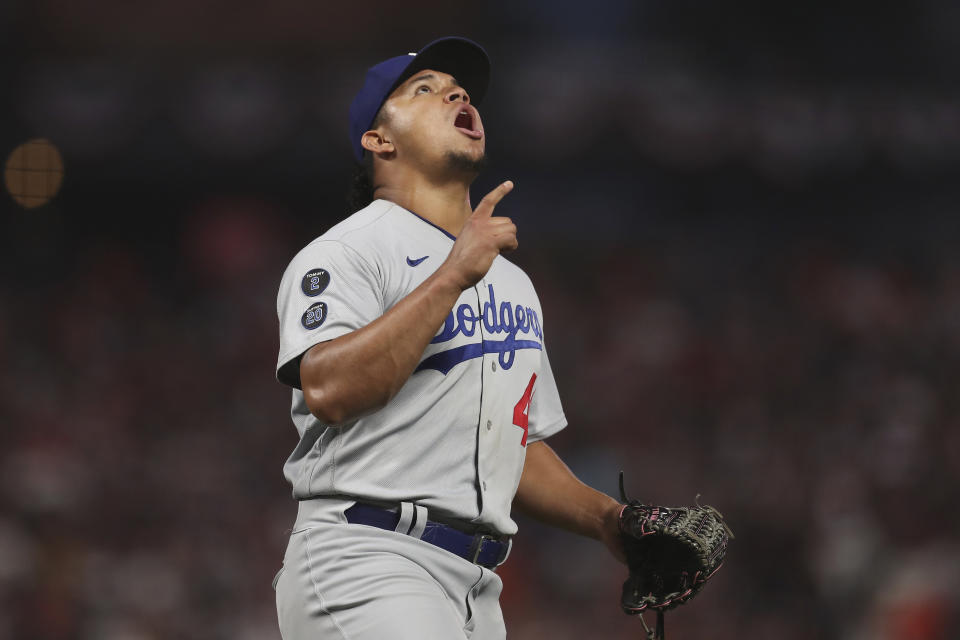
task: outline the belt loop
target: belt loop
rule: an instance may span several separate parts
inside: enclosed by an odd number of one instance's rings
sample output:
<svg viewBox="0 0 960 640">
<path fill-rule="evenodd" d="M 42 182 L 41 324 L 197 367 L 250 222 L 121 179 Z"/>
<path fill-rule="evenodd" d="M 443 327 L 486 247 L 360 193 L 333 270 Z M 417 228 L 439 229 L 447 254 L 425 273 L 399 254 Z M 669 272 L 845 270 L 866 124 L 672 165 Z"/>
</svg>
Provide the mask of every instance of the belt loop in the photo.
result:
<svg viewBox="0 0 960 640">
<path fill-rule="evenodd" d="M 476 563 L 483 546 L 483 541 L 485 537 L 483 534 L 475 534 L 472 539 L 467 554 L 466 559 L 473 563 Z"/>
<path fill-rule="evenodd" d="M 414 506 L 411 502 L 401 502 L 401 508 L 399 521 L 395 529 L 396 532 L 403 534 L 407 534 L 412 526 L 415 515 Z"/>
<path fill-rule="evenodd" d="M 468 559 L 475 564 L 478 563 L 479 557 L 483 550 L 484 542 L 499 542 L 496 537 L 486 534 L 475 534 L 468 551 Z"/>
<path fill-rule="evenodd" d="M 428 521 L 428 513 L 427 508 L 421 505 L 413 505 L 414 509 L 413 525 L 409 533 L 409 535 L 420 540 L 424 532 Z"/>
<path fill-rule="evenodd" d="M 512 549 L 513 537 L 509 537 L 506 543 L 506 551 L 502 558 L 496 563 L 496 568 L 504 564 L 509 556 Z"/>
</svg>

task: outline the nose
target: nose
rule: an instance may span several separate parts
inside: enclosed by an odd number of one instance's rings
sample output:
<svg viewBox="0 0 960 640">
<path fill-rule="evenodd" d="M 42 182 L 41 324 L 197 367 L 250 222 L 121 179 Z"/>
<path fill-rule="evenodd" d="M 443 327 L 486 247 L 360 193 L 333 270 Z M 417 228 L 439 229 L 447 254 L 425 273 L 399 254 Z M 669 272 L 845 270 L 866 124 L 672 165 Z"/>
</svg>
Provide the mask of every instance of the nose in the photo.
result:
<svg viewBox="0 0 960 640">
<path fill-rule="evenodd" d="M 461 101 L 468 104 L 470 101 L 469 96 L 465 90 L 461 87 L 455 87 L 448 91 L 445 97 L 445 102 L 450 103 Z"/>
</svg>

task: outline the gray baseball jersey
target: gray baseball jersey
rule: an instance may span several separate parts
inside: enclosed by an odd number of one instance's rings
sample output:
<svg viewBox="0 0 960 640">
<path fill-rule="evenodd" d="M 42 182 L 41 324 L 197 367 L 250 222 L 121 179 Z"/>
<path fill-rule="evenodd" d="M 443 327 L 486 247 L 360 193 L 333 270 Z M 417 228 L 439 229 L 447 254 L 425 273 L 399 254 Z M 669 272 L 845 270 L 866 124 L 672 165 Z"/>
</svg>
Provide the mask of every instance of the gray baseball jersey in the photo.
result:
<svg viewBox="0 0 960 640">
<path fill-rule="evenodd" d="M 293 387 L 291 415 L 301 439 L 283 468 L 297 499 L 333 494 L 380 503 L 414 502 L 428 508 L 432 518 L 464 520 L 508 536 L 517 532 L 509 513 L 523 467 L 526 446 L 564 428 L 566 423 L 544 343 L 542 309 L 531 282 L 521 269 L 499 255 L 478 285 L 464 291 L 424 353 L 417 368 L 398 393 L 383 409 L 334 428 L 323 424 L 307 409 L 299 381 L 299 358 L 313 345 L 342 336 L 376 320 L 423 282 L 446 258 L 456 238 L 433 224 L 389 201 L 377 200 L 318 237 L 294 257 L 283 276 L 277 301 L 280 335 L 277 379 Z"/>
</svg>

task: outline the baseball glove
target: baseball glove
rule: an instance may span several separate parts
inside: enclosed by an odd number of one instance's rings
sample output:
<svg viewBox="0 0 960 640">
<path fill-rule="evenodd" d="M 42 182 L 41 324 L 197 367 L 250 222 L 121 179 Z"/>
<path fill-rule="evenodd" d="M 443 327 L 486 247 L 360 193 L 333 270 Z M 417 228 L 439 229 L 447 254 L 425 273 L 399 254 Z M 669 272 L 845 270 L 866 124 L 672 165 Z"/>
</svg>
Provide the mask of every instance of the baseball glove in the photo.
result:
<svg viewBox="0 0 960 640">
<path fill-rule="evenodd" d="M 722 564 L 729 540 L 734 536 L 718 511 L 711 506 L 663 507 L 643 504 L 626 496 L 622 470 L 619 481 L 621 500 L 624 504 L 619 517 L 619 527 L 629 570 L 629 575 L 623 586 L 621 604 L 625 613 L 639 616 L 650 640 L 663 639 L 663 612 L 686 602 L 698 593 Z M 641 615 L 647 609 L 657 611 L 656 629 L 651 631 Z"/>
</svg>

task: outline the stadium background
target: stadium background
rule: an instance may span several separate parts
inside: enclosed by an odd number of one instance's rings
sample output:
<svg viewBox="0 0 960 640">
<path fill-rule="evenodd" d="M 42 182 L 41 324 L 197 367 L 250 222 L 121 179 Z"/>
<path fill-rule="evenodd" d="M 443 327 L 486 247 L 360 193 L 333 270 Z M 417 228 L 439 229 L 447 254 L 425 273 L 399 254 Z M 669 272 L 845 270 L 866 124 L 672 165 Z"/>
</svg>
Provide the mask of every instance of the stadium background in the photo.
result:
<svg viewBox="0 0 960 640">
<path fill-rule="evenodd" d="M 452 33 L 483 42 L 495 65 L 491 90 L 482 108 L 492 160 L 474 195 L 509 177 L 518 185 L 498 211 L 517 220 L 521 249 L 512 258 L 530 272 L 541 294 L 552 359 L 571 426 L 551 441 L 581 478 L 613 494 L 617 469 L 626 468 L 631 492 L 650 501 L 683 504 L 699 493 L 725 513 L 737 533 L 727 565 L 701 597 L 667 618 L 671 638 L 948 639 L 960 633 L 958 518 L 960 322 L 957 197 L 960 193 L 960 8 L 948 0 L 892 4 L 841 1 L 797 3 L 625 0 L 365 3 L 34 0 L 0 4 L 0 154 L 34 138 L 48 138 L 64 155 L 63 187 L 50 203 L 27 210 L 0 193 L 0 639 L 278 639 L 271 586 L 295 509 L 280 468 L 295 442 L 287 391 L 272 379 L 277 347 L 275 293 L 283 268 L 294 252 L 343 216 L 350 169 L 345 110 L 368 65 Z M 618 612 L 617 599 L 624 571 L 597 545 L 523 521 L 505 576 L 503 606 L 511 638 L 639 638 L 640 624 Z"/>
</svg>

